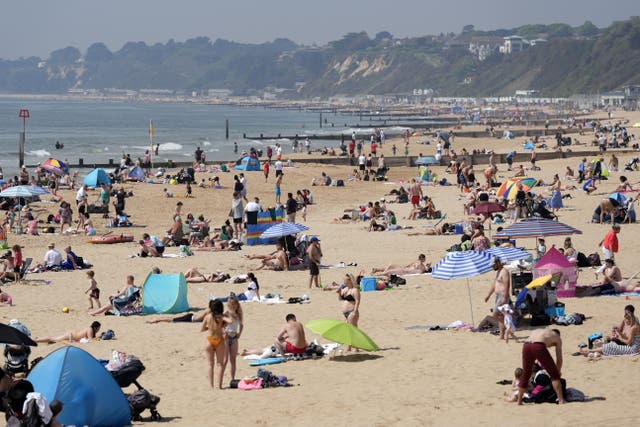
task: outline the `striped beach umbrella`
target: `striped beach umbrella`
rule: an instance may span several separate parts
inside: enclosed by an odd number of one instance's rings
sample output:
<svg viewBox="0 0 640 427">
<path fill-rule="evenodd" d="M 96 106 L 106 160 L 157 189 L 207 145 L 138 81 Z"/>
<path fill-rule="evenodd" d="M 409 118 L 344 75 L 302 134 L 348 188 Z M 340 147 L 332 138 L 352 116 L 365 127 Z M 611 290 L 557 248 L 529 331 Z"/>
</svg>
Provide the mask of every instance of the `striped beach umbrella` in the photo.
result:
<svg viewBox="0 0 640 427">
<path fill-rule="evenodd" d="M 488 254 L 492 257 L 496 257 L 503 261 L 512 261 L 530 258 L 532 258 L 532 255 L 524 250 L 512 247 L 503 247 L 497 246 L 483 251 Z"/>
<path fill-rule="evenodd" d="M 472 326 L 474 323 L 473 310 L 468 277 L 475 276 L 489 271 L 493 268 L 492 263 L 494 259 L 484 251 L 462 251 L 460 252 L 453 252 L 449 254 L 433 267 L 432 276 L 437 279 L 448 280 L 459 278 L 467 278 L 467 284 Z"/>
<path fill-rule="evenodd" d="M 264 239 L 275 238 L 296 234 L 300 232 L 308 230 L 308 227 L 300 224 L 289 222 L 281 222 L 272 226 L 267 229 L 261 234 L 260 238 Z"/>
<path fill-rule="evenodd" d="M 15 186 L 9 187 L 0 193 L 0 197 L 12 198 L 14 197 L 25 198 L 29 198 L 35 195 L 27 186 L 19 185 L 21 186 Z"/>
<path fill-rule="evenodd" d="M 502 184 L 498 189 L 496 196 L 500 198 L 504 198 L 508 200 L 514 200 L 518 190 L 517 185 L 518 183 L 522 184 L 524 191 L 529 191 L 536 185 L 538 181 L 534 178 L 530 177 L 519 177 L 509 179 Z"/>
<path fill-rule="evenodd" d="M 492 257 L 484 251 L 460 251 L 450 253 L 433 267 L 432 276 L 437 279 L 448 280 L 458 278 L 467 278 L 484 273 L 492 269 Z"/>
<path fill-rule="evenodd" d="M 49 158 L 43 162 L 39 167 L 43 169 L 53 173 L 57 175 L 61 176 L 68 173 L 68 168 L 67 164 L 57 159 L 53 158 Z"/>
<path fill-rule="evenodd" d="M 563 223 L 543 218 L 533 217 L 531 218 L 527 218 L 513 224 L 494 235 L 495 238 L 528 238 L 542 236 L 554 236 L 563 235 L 582 234 L 581 231 Z"/>
<path fill-rule="evenodd" d="M 50 194 L 50 192 L 46 189 L 40 186 L 34 185 L 27 185 L 29 186 L 25 186 L 34 194 L 32 195 L 39 195 Z"/>
</svg>

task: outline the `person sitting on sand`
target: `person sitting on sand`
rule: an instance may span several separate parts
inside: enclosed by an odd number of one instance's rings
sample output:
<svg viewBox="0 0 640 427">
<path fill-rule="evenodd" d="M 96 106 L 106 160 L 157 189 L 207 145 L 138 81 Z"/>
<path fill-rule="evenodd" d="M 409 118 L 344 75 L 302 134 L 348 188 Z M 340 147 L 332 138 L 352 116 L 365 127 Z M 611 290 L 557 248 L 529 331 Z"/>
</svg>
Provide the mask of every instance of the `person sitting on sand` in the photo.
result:
<svg viewBox="0 0 640 427">
<path fill-rule="evenodd" d="M 172 242 L 177 245 L 181 244 L 184 237 L 183 226 L 181 218 L 178 214 L 174 218 L 174 222 L 169 230 L 167 230 L 167 235 L 163 238 L 162 243 L 163 245 L 167 245 Z"/>
<path fill-rule="evenodd" d="M 3 305 L 12 306 L 13 301 L 11 295 L 10 295 L 0 288 L 0 305 Z"/>
<path fill-rule="evenodd" d="M 291 353 L 295 355 L 300 355 L 306 351 L 307 343 L 302 323 L 298 322 L 295 315 L 290 313 L 286 315 L 286 322 L 277 335 L 277 338 L 274 345 L 275 345 L 279 352 L 283 356 L 287 353 Z"/>
<path fill-rule="evenodd" d="M 52 242 L 48 244 L 48 250 L 45 254 L 43 262 L 37 265 L 37 267 L 43 270 L 49 270 L 59 268 L 62 263 L 62 257 L 60 253 L 55 249 L 55 244 Z"/>
<path fill-rule="evenodd" d="M 633 191 L 633 187 L 632 186 L 628 181 L 628 180 L 626 176 L 619 176 L 620 184 L 616 189 L 615 191 L 618 192 Z"/>
<path fill-rule="evenodd" d="M 160 255 L 154 246 L 149 245 L 142 239 L 138 240 L 139 248 L 138 256 L 142 258 L 149 257 L 161 257 L 161 253 Z"/>
<path fill-rule="evenodd" d="M 525 170 L 523 166 L 524 165 L 519 165 L 519 166 L 515 171 L 515 175 L 514 173 L 513 177 L 524 177 L 525 175 Z"/>
<path fill-rule="evenodd" d="M 374 268 L 370 271 L 372 275 L 378 275 L 389 276 L 393 274 L 398 275 L 417 274 L 421 274 L 425 273 L 428 269 L 428 267 L 425 263 L 426 257 L 424 254 L 420 254 L 417 260 L 405 266 L 403 266 L 396 264 L 390 264 L 385 268 Z"/>
<path fill-rule="evenodd" d="M 622 281 L 622 275 L 619 267 L 615 265 L 615 261 L 612 259 L 606 259 L 605 262 L 604 270 L 602 271 L 603 277 L 599 284 L 600 285 L 617 283 Z"/>
<path fill-rule="evenodd" d="M 57 337 L 36 338 L 35 341 L 41 343 L 46 343 L 50 344 L 67 341 L 70 343 L 76 342 L 80 342 L 82 340 L 90 340 L 95 338 L 97 334 L 101 327 L 100 322 L 95 321 L 91 323 L 90 327 L 83 329 L 74 331 L 70 331 Z"/>
<path fill-rule="evenodd" d="M 283 248 L 282 243 L 278 242 L 276 244 L 276 252 L 268 255 L 251 255 L 245 256 L 249 259 L 261 259 L 261 265 L 255 269 L 259 270 L 265 268 L 270 270 L 279 271 L 288 271 L 288 263 L 286 254 Z"/>
<path fill-rule="evenodd" d="M 608 337 L 609 341 L 605 343 L 600 347 L 591 349 L 587 348 L 581 349 L 580 353 L 587 357 L 613 356 L 636 355 L 640 353 L 640 325 L 634 313 L 634 307 L 630 305 L 625 308 L 624 319 L 620 327 L 614 327 L 610 336 Z"/>
</svg>

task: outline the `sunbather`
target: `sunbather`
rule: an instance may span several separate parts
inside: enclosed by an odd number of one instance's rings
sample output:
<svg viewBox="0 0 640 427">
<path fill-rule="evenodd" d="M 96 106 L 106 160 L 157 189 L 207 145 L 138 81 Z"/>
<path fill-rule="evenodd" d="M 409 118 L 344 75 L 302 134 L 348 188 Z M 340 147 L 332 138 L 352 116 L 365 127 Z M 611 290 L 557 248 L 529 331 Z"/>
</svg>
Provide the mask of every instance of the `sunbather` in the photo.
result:
<svg viewBox="0 0 640 427">
<path fill-rule="evenodd" d="M 148 321 L 145 323 L 153 324 L 165 322 L 168 323 L 195 323 L 202 322 L 206 314 L 210 313 L 210 309 L 208 308 L 196 312 L 192 312 L 182 315 L 175 317 L 165 317 Z"/>
<path fill-rule="evenodd" d="M 87 328 L 75 331 L 69 331 L 64 334 L 57 337 L 36 338 L 35 341 L 38 342 L 51 344 L 54 343 L 67 341 L 70 342 L 79 342 L 83 339 L 90 340 L 96 337 L 97 334 L 101 327 L 101 323 L 95 321 Z"/>
<path fill-rule="evenodd" d="M 428 269 L 427 265 L 425 265 L 426 256 L 424 254 L 420 254 L 417 260 L 405 266 L 403 266 L 396 264 L 391 264 L 384 268 L 373 268 L 371 272 L 372 275 L 379 274 L 377 275 L 389 276 L 393 274 L 397 275 L 416 274 L 420 274 L 425 273 Z"/>
</svg>

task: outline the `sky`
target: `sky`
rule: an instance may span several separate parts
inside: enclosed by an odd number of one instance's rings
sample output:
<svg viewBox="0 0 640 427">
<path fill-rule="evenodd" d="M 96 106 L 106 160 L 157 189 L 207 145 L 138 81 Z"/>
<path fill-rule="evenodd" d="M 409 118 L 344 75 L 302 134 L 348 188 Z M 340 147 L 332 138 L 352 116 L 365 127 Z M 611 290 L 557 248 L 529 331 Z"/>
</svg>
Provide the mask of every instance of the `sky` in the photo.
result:
<svg viewBox="0 0 640 427">
<path fill-rule="evenodd" d="M 248 43 L 260 43 L 279 38 L 288 38 L 299 44 L 322 44 L 340 38 L 350 32 L 366 31 L 372 37 L 379 31 L 388 31 L 396 37 L 407 37 L 460 31 L 464 25 L 471 24 L 478 29 L 488 30 L 537 23 L 565 23 L 575 26 L 589 20 L 599 27 L 606 27 L 616 20 L 623 20 L 640 13 L 637 0 L 458 0 L 454 1 L 404 0 L 384 1 L 366 0 L 103 0 L 30 0 L 24 1 L 3 2 L 0 14 L 0 58 L 9 59 L 32 56 L 47 58 L 52 51 L 69 46 L 77 47 L 84 53 L 92 43 L 103 42 L 113 51 L 119 50 L 127 41 L 142 41 L 148 44 L 164 43 L 171 39 L 178 41 L 200 36 L 219 38 Z"/>
</svg>

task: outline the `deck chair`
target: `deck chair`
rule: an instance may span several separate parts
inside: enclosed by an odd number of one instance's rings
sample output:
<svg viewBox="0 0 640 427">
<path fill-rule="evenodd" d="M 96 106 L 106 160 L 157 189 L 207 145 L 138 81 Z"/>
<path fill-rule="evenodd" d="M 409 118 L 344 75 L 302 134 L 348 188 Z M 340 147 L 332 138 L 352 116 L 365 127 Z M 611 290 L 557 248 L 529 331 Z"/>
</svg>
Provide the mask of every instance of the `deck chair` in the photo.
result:
<svg viewBox="0 0 640 427">
<path fill-rule="evenodd" d="M 20 278 L 21 279 L 25 278 L 33 261 L 33 258 L 25 258 L 22 267 L 19 272 Z"/>
</svg>

